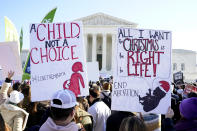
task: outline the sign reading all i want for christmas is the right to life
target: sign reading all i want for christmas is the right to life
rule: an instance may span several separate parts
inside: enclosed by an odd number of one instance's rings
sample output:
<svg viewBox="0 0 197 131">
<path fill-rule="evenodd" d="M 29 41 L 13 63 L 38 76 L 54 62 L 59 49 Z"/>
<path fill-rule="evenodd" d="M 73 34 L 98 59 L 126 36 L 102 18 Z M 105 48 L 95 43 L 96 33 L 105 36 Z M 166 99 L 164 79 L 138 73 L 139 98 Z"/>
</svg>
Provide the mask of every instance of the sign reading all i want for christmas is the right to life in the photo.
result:
<svg viewBox="0 0 197 131">
<path fill-rule="evenodd" d="M 171 31 L 155 30 L 142 29 L 122 28 L 118 28 L 117 41 L 115 51 L 116 52 L 114 68 L 114 82 L 112 96 L 112 110 L 117 110 L 139 112 L 148 112 L 166 114 L 167 110 L 170 105 L 171 99 L 170 95 L 171 95 L 170 87 L 171 79 Z"/>
</svg>

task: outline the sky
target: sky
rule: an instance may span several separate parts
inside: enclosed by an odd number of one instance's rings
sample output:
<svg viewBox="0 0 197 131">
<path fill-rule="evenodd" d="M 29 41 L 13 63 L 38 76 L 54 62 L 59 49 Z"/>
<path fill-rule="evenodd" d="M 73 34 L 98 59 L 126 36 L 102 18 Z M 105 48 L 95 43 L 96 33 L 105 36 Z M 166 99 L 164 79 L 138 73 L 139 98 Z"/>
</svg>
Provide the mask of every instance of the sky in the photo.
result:
<svg viewBox="0 0 197 131">
<path fill-rule="evenodd" d="M 4 16 L 6 16 L 14 23 L 19 35 L 21 28 L 23 28 L 24 36 L 24 40 L 23 49 L 29 49 L 29 27 L 30 23 L 40 23 L 41 21 L 48 12 L 55 7 L 58 7 L 55 15 L 54 22 L 66 22 L 96 13 L 101 12 L 113 16 L 127 20 L 138 24 L 137 28 L 150 29 L 163 30 L 167 30 L 172 31 L 172 49 L 183 49 L 197 51 L 197 43 L 195 39 L 197 34 L 197 0 L 0 0 L 0 42 L 3 42 L 5 39 L 5 29 Z"/>
</svg>

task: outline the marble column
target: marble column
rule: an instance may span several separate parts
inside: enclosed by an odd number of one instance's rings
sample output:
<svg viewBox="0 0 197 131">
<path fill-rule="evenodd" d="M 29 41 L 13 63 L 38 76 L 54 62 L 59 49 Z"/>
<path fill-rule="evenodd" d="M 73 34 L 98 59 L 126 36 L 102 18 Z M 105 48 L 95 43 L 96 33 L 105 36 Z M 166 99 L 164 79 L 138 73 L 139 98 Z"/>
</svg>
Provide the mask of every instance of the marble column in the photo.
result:
<svg viewBox="0 0 197 131">
<path fill-rule="evenodd" d="M 88 34 L 84 34 L 84 46 L 85 50 L 84 48 L 86 61 L 88 60 L 88 56 L 87 58 L 88 54 Z"/>
<path fill-rule="evenodd" d="M 107 35 L 105 34 L 103 34 L 103 37 L 102 48 L 103 46 L 102 51 L 102 71 L 106 71 L 106 59 L 107 55 L 106 57 L 107 53 L 106 55 L 107 41 Z"/>
<path fill-rule="evenodd" d="M 116 35 L 114 34 L 112 34 L 112 55 L 111 60 L 112 58 L 111 69 L 111 70 L 113 74 L 114 64 L 115 57 L 116 43 Z"/>
<path fill-rule="evenodd" d="M 93 35 L 92 44 L 92 62 L 95 62 L 96 60 L 96 53 L 97 55 L 96 48 L 96 44 L 97 38 L 96 40 L 97 34 L 93 34 L 92 37 Z"/>
</svg>

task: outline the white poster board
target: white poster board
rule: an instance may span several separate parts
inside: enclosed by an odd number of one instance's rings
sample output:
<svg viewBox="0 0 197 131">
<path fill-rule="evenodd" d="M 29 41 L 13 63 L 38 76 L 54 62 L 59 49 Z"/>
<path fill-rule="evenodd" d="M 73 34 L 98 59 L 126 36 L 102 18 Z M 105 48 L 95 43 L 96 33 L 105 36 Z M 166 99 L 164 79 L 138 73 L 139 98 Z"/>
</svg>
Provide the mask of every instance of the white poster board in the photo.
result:
<svg viewBox="0 0 197 131">
<path fill-rule="evenodd" d="M 148 112 L 165 114 L 167 112 L 167 108 L 170 106 L 171 100 L 170 84 L 171 82 L 171 33 L 170 31 L 139 29 L 123 28 L 119 28 L 117 36 L 116 51 L 114 73 L 114 82 L 112 96 L 112 110 L 116 110 L 138 112 Z"/>
<path fill-rule="evenodd" d="M 19 55 L 18 46 L 16 42 L 1 42 L 0 45 L 0 65 L 2 70 L 1 73 L 2 73 L 1 75 L 3 78 L 4 79 L 7 77 L 8 73 L 8 71 L 12 70 L 12 71 L 16 72 L 15 73 L 12 79 L 17 80 L 21 80 L 22 78 L 22 71 L 21 60 Z"/>
<path fill-rule="evenodd" d="M 30 48 L 31 46 L 30 54 L 31 76 L 31 88 L 32 101 L 37 101 L 50 100 L 53 94 L 58 90 L 69 89 L 74 92 L 76 96 L 84 96 L 89 95 L 88 83 L 87 76 L 87 69 L 85 61 L 85 56 L 82 31 L 82 22 L 66 22 L 68 23 L 32 24 L 30 26 Z"/>
<path fill-rule="evenodd" d="M 92 81 L 95 82 L 99 80 L 99 71 L 98 62 L 87 62 L 87 69 L 88 77 L 88 81 Z"/>
</svg>

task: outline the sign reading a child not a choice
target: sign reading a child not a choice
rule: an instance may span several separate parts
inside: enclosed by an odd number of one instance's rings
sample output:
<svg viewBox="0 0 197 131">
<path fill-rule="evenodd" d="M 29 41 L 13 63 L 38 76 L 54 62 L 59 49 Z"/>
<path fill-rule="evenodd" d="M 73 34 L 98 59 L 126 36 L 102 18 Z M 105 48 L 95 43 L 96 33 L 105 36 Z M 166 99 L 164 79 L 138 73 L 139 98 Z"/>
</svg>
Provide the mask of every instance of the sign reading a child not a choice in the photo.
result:
<svg viewBox="0 0 197 131">
<path fill-rule="evenodd" d="M 31 88 L 32 97 L 32 101 L 37 101 L 50 100 L 54 92 L 58 90 L 69 89 L 74 92 L 75 96 L 85 96 L 89 95 L 88 84 L 85 59 L 85 51 L 83 42 L 82 31 L 82 22 L 68 22 L 66 23 L 48 23 L 30 24 L 30 43 L 31 48 L 30 53 L 31 75 L 31 82 L 32 90 Z"/>
<path fill-rule="evenodd" d="M 144 112 L 162 114 L 166 113 L 171 101 L 170 85 L 171 81 L 171 32 L 169 31 L 157 30 L 141 29 L 123 28 L 119 28 L 117 35 L 117 42 L 115 45 L 115 61 L 113 73 L 114 79 L 112 95 L 112 110 L 128 111 L 135 112 Z"/>
</svg>

